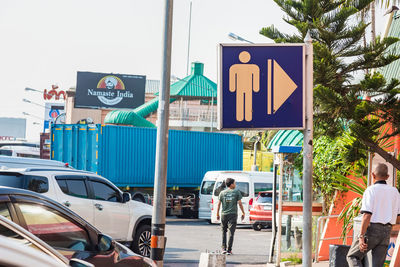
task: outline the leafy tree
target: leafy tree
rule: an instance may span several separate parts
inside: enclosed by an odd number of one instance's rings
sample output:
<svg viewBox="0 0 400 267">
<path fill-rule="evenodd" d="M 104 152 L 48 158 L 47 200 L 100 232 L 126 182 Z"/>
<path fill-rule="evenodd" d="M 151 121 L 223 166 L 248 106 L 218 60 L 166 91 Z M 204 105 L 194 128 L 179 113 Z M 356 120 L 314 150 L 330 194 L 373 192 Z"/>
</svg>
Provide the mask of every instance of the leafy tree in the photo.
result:
<svg viewBox="0 0 400 267">
<path fill-rule="evenodd" d="M 353 151 L 354 143 L 356 140 L 348 130 L 341 136 L 333 138 L 326 136 L 320 136 L 314 140 L 313 163 L 313 187 L 314 195 L 323 199 L 323 210 L 326 215 L 334 198 L 335 191 L 342 188 L 337 185 L 338 181 L 338 177 L 344 177 L 350 173 L 360 175 L 360 176 L 365 175 L 366 168 L 367 152 L 366 150 Z M 299 154 L 295 161 L 296 168 L 302 170 L 303 155 Z M 342 186 L 346 187 L 346 191 L 349 189 L 345 185 L 339 184 Z"/>
<path fill-rule="evenodd" d="M 293 34 L 286 34 L 281 32 L 272 25 L 261 29 L 260 33 L 277 42 L 301 43 L 309 30 L 314 41 L 314 110 L 315 136 L 327 135 L 333 138 L 343 135 L 348 129 L 356 141 L 352 143 L 351 150 L 355 159 L 363 155 L 356 152 L 367 149 L 380 155 L 398 169 L 400 169 L 400 161 L 387 152 L 379 144 L 383 141 L 400 133 L 400 104 L 395 97 L 399 92 L 399 81 L 393 80 L 388 83 L 380 73 L 364 74 L 364 71 L 371 69 L 378 69 L 400 58 L 387 49 L 399 39 L 388 37 L 383 39 L 377 38 L 374 42 L 363 45 L 363 38 L 368 25 L 356 16 L 374 1 L 368 0 L 351 1 L 341 0 L 337 1 L 333 0 L 274 0 L 286 14 L 285 21 L 296 28 L 297 32 Z M 392 131 L 387 131 L 384 135 L 380 134 L 380 128 L 390 122 L 393 126 Z M 373 100 L 365 100 L 365 95 L 371 96 Z M 362 79 L 356 80 L 359 75 Z"/>
</svg>

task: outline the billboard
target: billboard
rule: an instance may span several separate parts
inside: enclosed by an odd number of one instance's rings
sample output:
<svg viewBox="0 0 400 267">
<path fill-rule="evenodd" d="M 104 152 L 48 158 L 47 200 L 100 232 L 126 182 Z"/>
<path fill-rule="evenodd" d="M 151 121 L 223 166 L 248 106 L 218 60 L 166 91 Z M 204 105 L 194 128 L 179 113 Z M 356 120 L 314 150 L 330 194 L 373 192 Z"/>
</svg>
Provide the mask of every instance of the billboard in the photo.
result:
<svg viewBox="0 0 400 267">
<path fill-rule="evenodd" d="M 22 118 L 6 118 L 2 117 L 4 118 L 0 118 L 0 141 L 9 140 L 13 140 L 17 138 L 23 138 L 23 140 L 26 136 L 26 119 Z"/>
<path fill-rule="evenodd" d="M 111 74 L 88 72 L 77 72 L 77 82 L 75 100 L 75 108 L 128 108 L 130 109 L 135 108 L 141 105 L 145 102 L 145 90 L 146 76 L 119 74 Z"/>
<path fill-rule="evenodd" d="M 47 102 L 45 103 L 44 126 L 44 131 L 45 133 L 46 129 L 49 129 L 49 125 L 50 123 L 54 123 L 56 118 L 63 113 L 64 113 L 64 104 L 62 103 L 51 103 Z"/>
</svg>

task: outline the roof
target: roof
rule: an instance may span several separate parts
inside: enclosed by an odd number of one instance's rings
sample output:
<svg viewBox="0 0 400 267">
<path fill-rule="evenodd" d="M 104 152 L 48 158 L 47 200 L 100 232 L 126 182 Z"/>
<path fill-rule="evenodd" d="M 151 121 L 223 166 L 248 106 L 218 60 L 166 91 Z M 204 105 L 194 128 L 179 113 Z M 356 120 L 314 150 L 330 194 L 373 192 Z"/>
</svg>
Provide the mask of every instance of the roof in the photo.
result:
<svg viewBox="0 0 400 267">
<path fill-rule="evenodd" d="M 0 166 L 5 166 L 9 167 L 18 166 L 26 167 L 39 166 L 46 166 L 48 167 L 53 166 L 66 167 L 65 163 L 58 161 L 54 160 L 40 159 L 30 158 L 18 157 L 4 156 L 0 156 Z"/>
<path fill-rule="evenodd" d="M 387 82 L 390 82 L 393 78 L 400 79 L 399 71 L 400 67 L 400 60 L 396 60 L 390 64 L 380 69 L 380 71 L 385 78 Z M 400 13 L 399 11 L 395 11 L 392 21 L 391 21 L 387 36 L 400 38 Z M 389 53 L 398 54 L 399 54 L 400 48 L 400 42 L 396 42 L 396 43 L 392 45 L 388 48 Z"/>
<path fill-rule="evenodd" d="M 296 130 L 279 130 L 267 146 L 267 149 L 271 149 L 274 151 L 272 152 L 281 153 L 296 153 L 300 152 L 303 141 L 303 135 L 300 131 Z M 300 150 L 298 149 L 300 146 Z"/>
<path fill-rule="evenodd" d="M 140 116 L 133 111 L 125 110 L 113 110 L 107 114 L 105 118 L 104 123 L 109 124 L 131 125 L 138 127 L 144 127 L 155 128 L 156 126 L 152 123 L 141 116 Z"/>
<path fill-rule="evenodd" d="M 204 64 L 199 62 L 193 62 L 191 69 L 191 74 L 183 79 L 180 79 L 176 82 L 171 85 L 170 93 L 171 97 L 175 96 L 180 98 L 199 99 L 209 99 L 213 97 L 216 98 L 217 96 L 217 84 L 212 81 L 203 75 L 204 69 Z"/>
<path fill-rule="evenodd" d="M 157 97 L 134 109 L 133 112 L 140 116 L 145 117 L 149 115 L 153 112 L 157 110 L 159 101 L 158 97 Z M 170 98 L 170 103 L 174 102 L 177 99 L 173 98 Z"/>
<path fill-rule="evenodd" d="M 193 62 L 191 74 L 183 79 L 180 79 L 171 85 L 170 90 L 170 104 L 179 98 L 190 99 L 199 99 L 203 100 L 215 98 L 217 97 L 217 85 L 212 81 L 203 75 L 204 69 L 204 64 L 199 62 Z M 157 97 L 132 110 L 115 110 L 108 113 L 105 118 L 104 123 L 111 124 L 132 125 L 138 127 L 157 127 L 153 124 L 144 118 L 157 110 L 159 99 Z M 146 92 L 150 91 L 150 86 L 154 86 L 154 91 L 159 82 L 154 80 L 151 82 L 146 83 Z M 154 94 L 158 96 L 158 93 Z"/>
</svg>

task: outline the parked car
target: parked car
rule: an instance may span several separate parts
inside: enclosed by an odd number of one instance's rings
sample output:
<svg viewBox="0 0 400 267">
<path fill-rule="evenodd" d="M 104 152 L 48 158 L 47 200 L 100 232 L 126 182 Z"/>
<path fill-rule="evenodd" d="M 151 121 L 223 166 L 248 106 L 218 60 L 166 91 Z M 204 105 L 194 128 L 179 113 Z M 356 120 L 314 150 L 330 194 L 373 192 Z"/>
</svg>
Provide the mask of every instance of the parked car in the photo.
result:
<svg viewBox="0 0 400 267">
<path fill-rule="evenodd" d="M 0 266 L 33 266 L 64 267 L 68 266 L 75 267 L 94 267 L 93 265 L 85 261 L 74 258 L 70 260 L 63 256 L 57 251 L 25 229 L 6 218 L 0 215 L 0 256 Z"/>
<path fill-rule="evenodd" d="M 110 237 L 102 233 L 95 228 L 76 214 L 55 201 L 42 195 L 26 190 L 0 186 L 0 215 L 9 218 L 14 222 L 20 225 L 55 249 L 61 254 L 68 259 L 75 258 L 83 260 L 98 266 L 155 266 L 154 262 L 147 258 L 134 253 L 127 248 Z"/>
<path fill-rule="evenodd" d="M 149 257 L 150 253 L 152 207 L 147 204 L 132 200 L 130 194 L 122 191 L 108 180 L 100 176 L 90 172 L 66 168 L 34 167 L 33 168 L 0 170 L 0 185 L 30 190 L 41 194 L 59 202 L 76 213 L 88 222 L 92 224 L 103 233 L 128 246 L 135 252 L 141 255 Z"/>
<path fill-rule="evenodd" d="M 250 210 L 250 222 L 252 225 L 254 230 L 259 231 L 264 228 L 273 226 L 272 225 L 272 191 L 261 191 L 263 192 L 259 192 L 257 198 L 256 198 L 253 206 Z"/>
<path fill-rule="evenodd" d="M 66 264 L 58 261 L 42 252 L 15 241 L 0 236 L 0 266 L 6 266 L 21 267 L 30 266 L 53 267 L 65 267 L 70 266 Z"/>
<path fill-rule="evenodd" d="M 264 228 L 272 227 L 272 207 L 273 209 L 272 200 L 272 191 L 260 191 L 258 195 L 253 206 L 250 210 L 250 222 L 252 225 L 254 230 L 259 231 Z M 286 235 L 286 228 L 288 224 L 288 219 L 290 219 L 291 231 L 293 232 L 294 227 L 298 227 L 299 229 L 303 228 L 302 216 L 297 215 L 293 215 L 289 217 L 288 215 L 282 215 L 282 233 Z M 279 218 L 277 215 L 276 221 L 277 219 L 277 224 L 279 224 Z M 278 198 L 277 201 L 278 204 Z"/>
<path fill-rule="evenodd" d="M 53 160 L 40 159 L 32 158 L 21 157 L 11 156 L 4 156 L 0 154 L 0 169 L 5 168 L 3 169 L 10 168 L 16 168 L 37 167 L 51 167 L 70 168 L 68 164 L 59 161 Z"/>
<path fill-rule="evenodd" d="M 273 178 L 273 172 L 257 172 L 235 171 L 225 171 L 220 173 L 214 186 L 212 198 L 212 202 L 211 223 L 220 223 L 220 220 L 217 221 L 216 212 L 218 201 L 219 192 L 225 188 L 220 188 L 226 178 L 231 178 L 235 179 L 236 183 L 236 189 L 240 191 L 242 195 L 242 202 L 245 212 L 245 218 L 242 222 L 241 217 L 242 216 L 238 216 L 237 224 L 251 224 L 249 214 L 249 212 L 253 205 L 254 200 L 257 196 L 260 191 L 272 190 Z M 239 215 L 242 213 L 238 210 Z"/>
</svg>

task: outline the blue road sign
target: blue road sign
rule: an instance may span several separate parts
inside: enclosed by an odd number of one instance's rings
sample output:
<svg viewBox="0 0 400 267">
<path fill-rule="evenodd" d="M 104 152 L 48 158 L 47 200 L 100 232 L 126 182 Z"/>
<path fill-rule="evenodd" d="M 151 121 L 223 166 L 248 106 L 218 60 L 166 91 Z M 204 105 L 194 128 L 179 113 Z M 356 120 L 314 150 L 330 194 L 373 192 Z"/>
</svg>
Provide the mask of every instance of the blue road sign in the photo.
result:
<svg viewBox="0 0 400 267">
<path fill-rule="evenodd" d="M 305 44 L 299 44 L 242 45 L 220 44 L 220 79 L 218 100 L 219 124 L 219 129 L 304 129 L 304 104 Z"/>
</svg>

